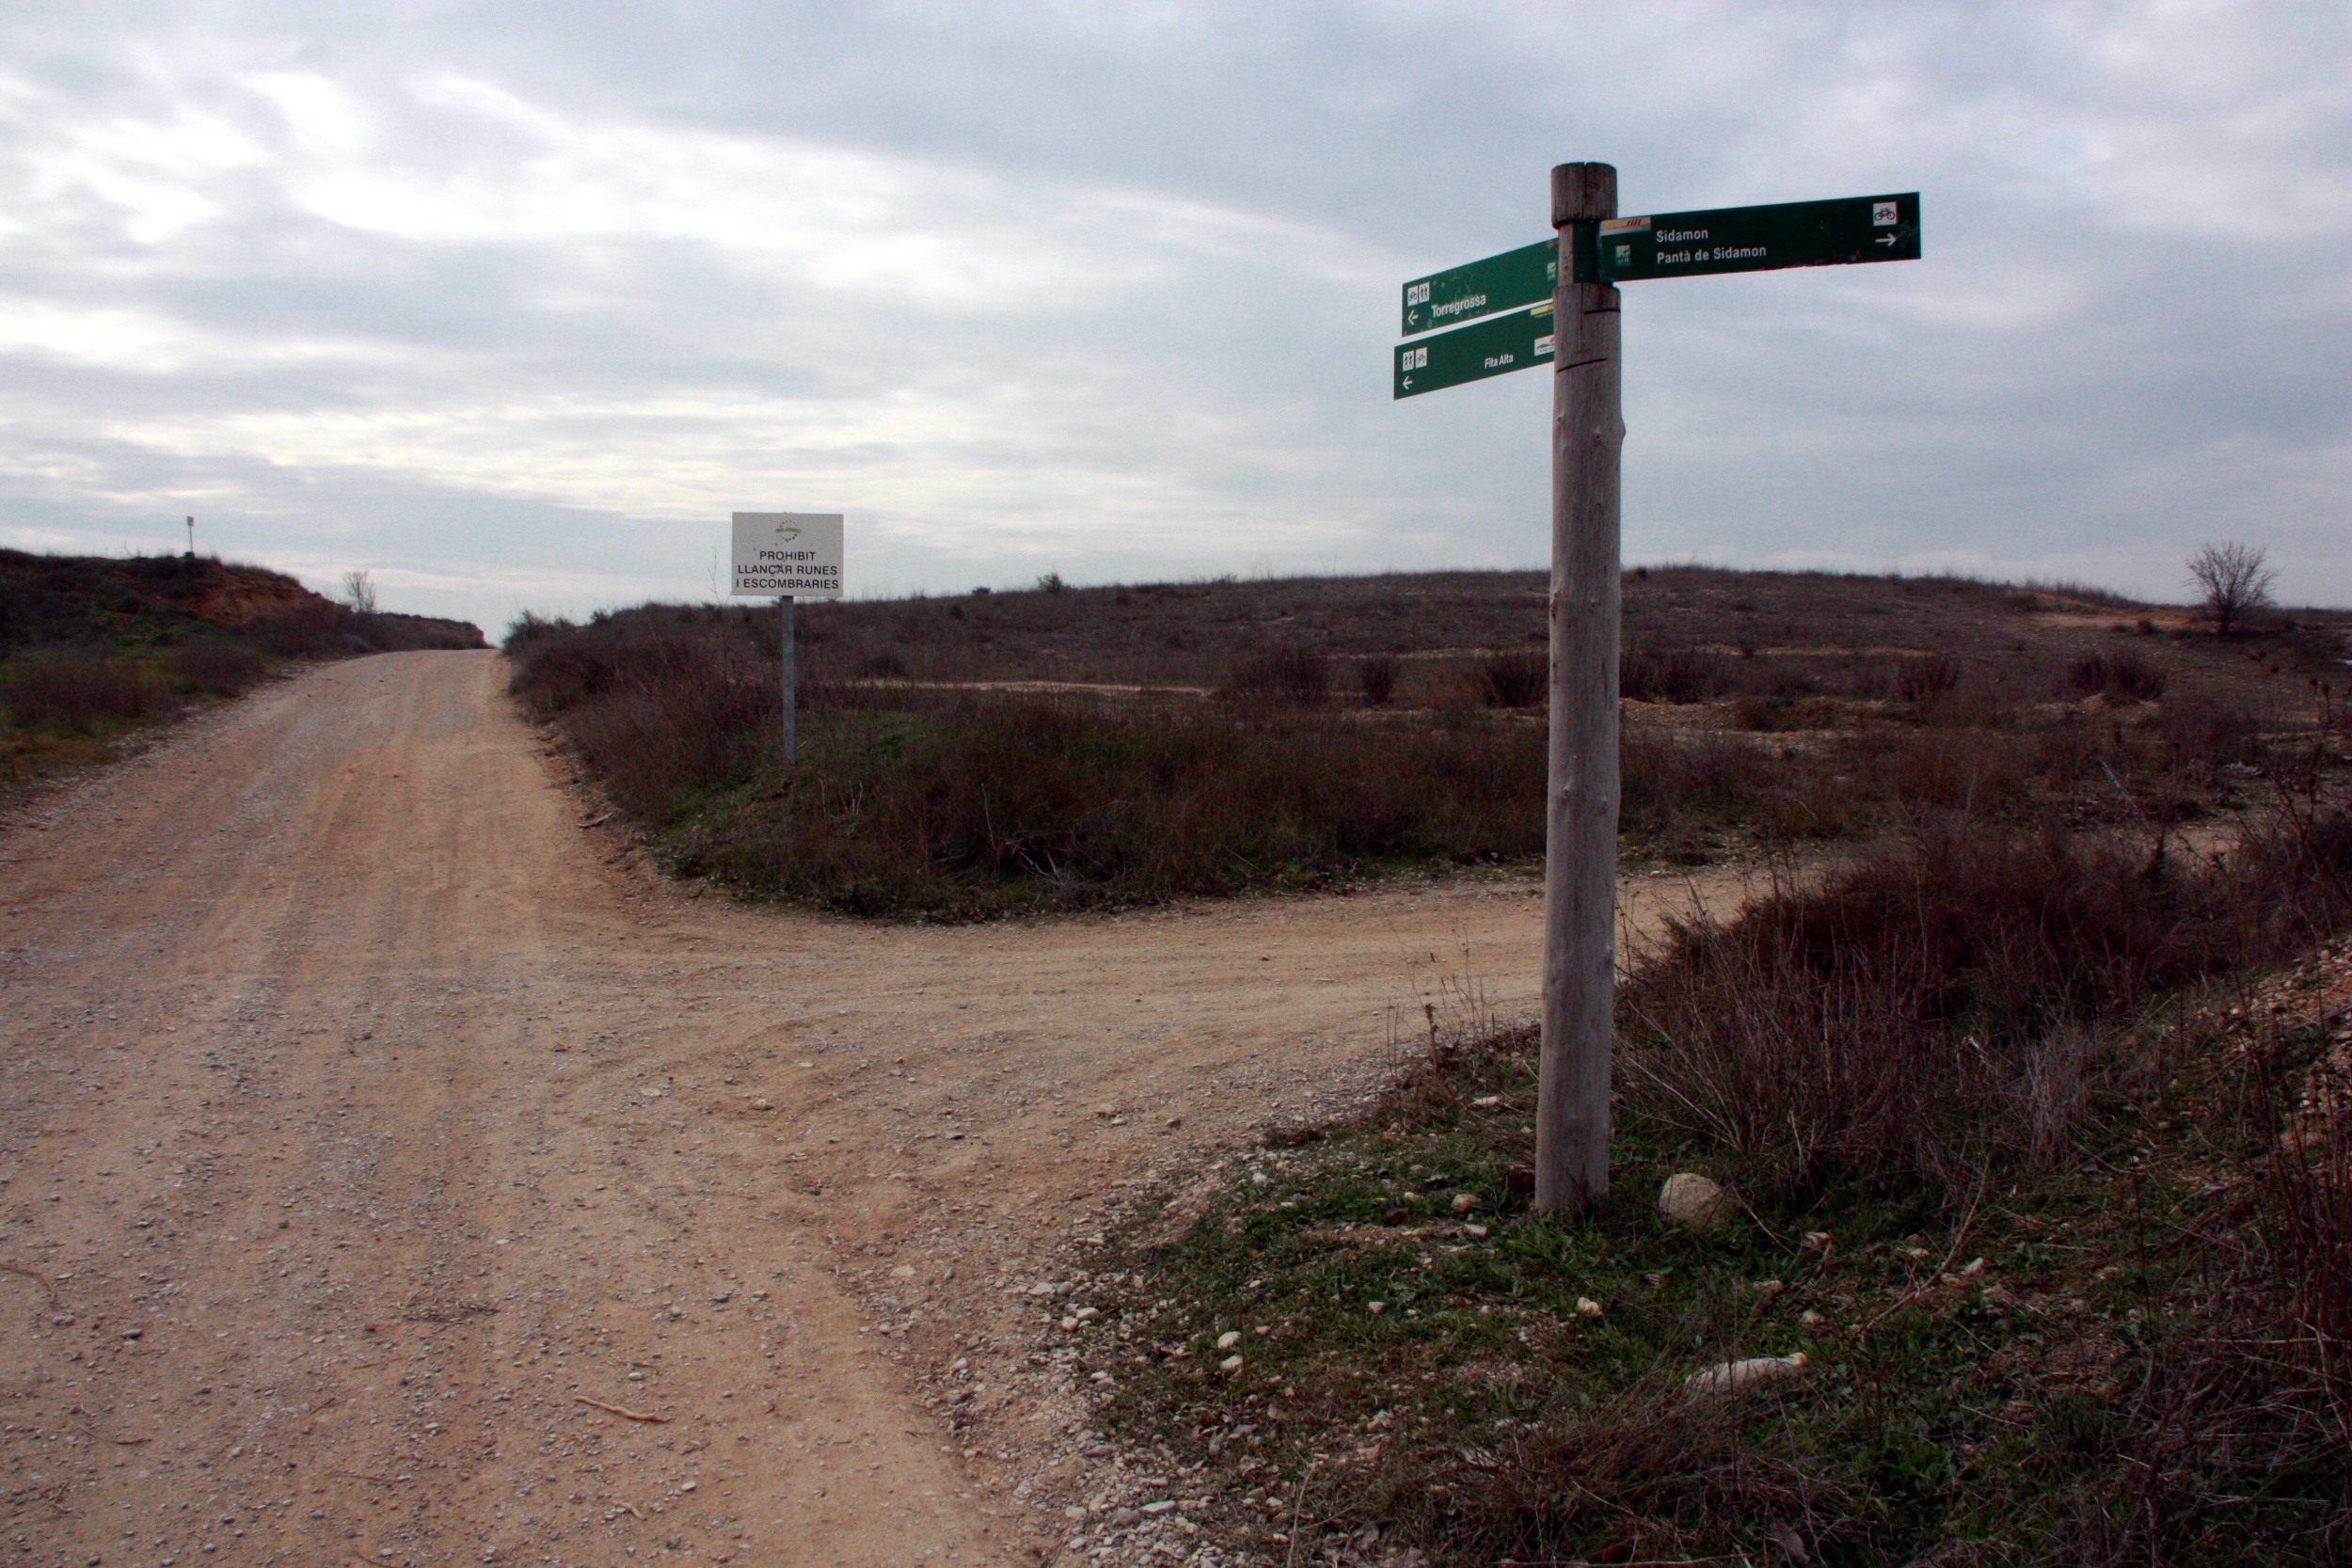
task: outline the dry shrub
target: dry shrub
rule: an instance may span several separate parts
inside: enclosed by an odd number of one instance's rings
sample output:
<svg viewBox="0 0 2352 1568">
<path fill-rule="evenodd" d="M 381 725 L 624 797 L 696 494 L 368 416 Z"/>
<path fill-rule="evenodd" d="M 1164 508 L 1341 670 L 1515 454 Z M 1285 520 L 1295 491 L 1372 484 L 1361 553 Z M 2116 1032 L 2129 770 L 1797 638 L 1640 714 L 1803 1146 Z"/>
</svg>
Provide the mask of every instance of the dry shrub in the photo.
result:
<svg viewBox="0 0 2352 1568">
<path fill-rule="evenodd" d="M 1549 655 L 1537 652 L 1513 651 L 1489 656 L 1480 663 L 1478 676 L 1480 697 L 1485 706 L 1500 708 L 1522 708 L 1536 705 L 1544 700 L 1549 683 Z"/>
<path fill-rule="evenodd" d="M 1078 908 L 1323 881 L 1400 862 L 1515 860 L 1541 852 L 1544 738 L 1538 727 L 1499 721 L 1473 709 L 1428 729 L 1368 725 L 1299 701 L 1322 690 L 1327 666 L 1321 654 L 1277 648 L 1233 684 L 1277 701 L 1233 704 L 1034 697 L 871 684 L 854 677 L 877 643 L 839 639 L 803 670 L 801 766 L 787 782 L 774 770 L 775 690 L 771 617 L 715 616 L 683 607 L 648 607 L 576 626 L 527 620 L 510 632 L 511 689 L 537 719 L 561 721 L 588 765 L 633 816 L 669 829 L 683 863 L 755 888 L 855 912 L 977 917 L 1014 909 Z"/>
<path fill-rule="evenodd" d="M 2249 945 L 2236 910 L 2212 889 L 2149 867 L 2145 857 L 2056 835 L 2028 838 L 1958 823 L 1873 848 L 1814 886 L 1777 888 L 1732 920 L 1681 923 L 1638 966 L 1625 992 L 1627 1095 L 1645 1117 L 1753 1158 L 1772 1187 L 1800 1191 L 1843 1171 L 1950 1179 L 1968 1165 L 1970 1145 L 1986 1141 L 2032 1162 L 2054 1158 L 2095 1066 L 2090 1033 L 2139 1006 L 2150 992 L 2216 972 Z"/>
<path fill-rule="evenodd" d="M 981 916 L 1019 908 L 1074 908 L 1318 881 L 1388 861 L 1479 861 L 1531 856 L 1542 847 L 1543 735 L 1531 727 L 1489 723 L 1422 731 L 1364 726 L 1335 716 L 1177 704 L 1152 709 L 1109 708 L 1070 700 L 937 695 L 887 710 L 834 712 L 808 728 L 802 766 L 788 788 L 689 825 L 679 844 L 688 863 L 739 882 L 854 912 Z M 787 830 L 809 819 L 833 825 L 821 835 Z"/>
<path fill-rule="evenodd" d="M 1641 701 L 1684 704 L 1706 702 L 1730 691 L 1737 684 L 1729 659 L 1709 650 L 1686 646 L 1659 649 L 1637 646 L 1625 649 L 1620 661 L 1620 695 Z"/>
<path fill-rule="evenodd" d="M 1232 662 L 1223 685 L 1225 692 L 1233 697 L 1306 704 L 1322 700 L 1329 685 L 1329 660 L 1316 650 L 1294 644 L 1281 644 L 1240 657 Z"/>
<path fill-rule="evenodd" d="M 1703 822 L 1727 817 L 1774 786 L 1783 764 L 1752 741 L 1708 732 L 1686 735 L 1658 735 L 1636 731 L 1622 735 L 1620 746 L 1621 826 L 1629 834 L 1650 839 L 1678 840 L 1692 837 Z"/>
<path fill-rule="evenodd" d="M 2261 927 L 2266 950 L 2280 951 L 2323 939 L 2352 923 L 2352 810 L 2290 800 L 2243 828 L 2230 871 L 2242 922 Z"/>
<path fill-rule="evenodd" d="M 2292 1320 L 2305 1338 L 2315 1365 L 2340 1408 L 2352 1410 L 2352 1086 L 2322 1070 L 2300 1103 L 2286 1108 L 2265 1173 L 2265 1225 L 2290 1291 Z M 2274 1085 L 2271 1096 L 2274 1103 L 2286 1097 Z"/>
<path fill-rule="evenodd" d="M 2179 765 L 2208 769 L 2233 765 L 2250 766 L 2261 760 L 2260 723 L 2242 705 L 2201 694 L 2192 694 L 2164 702 L 2153 724 L 2158 738 L 2171 752 Z"/>
<path fill-rule="evenodd" d="M 1727 1400 L 1694 1402 L 1682 1394 L 1678 1377 L 1653 1372 L 1596 1408 L 1525 1426 L 1488 1450 L 1468 1449 L 1442 1479 L 1454 1503 L 1445 1536 L 1456 1547 L 1473 1541 L 1498 1558 L 1573 1549 L 1576 1560 L 1679 1560 L 1692 1550 L 1720 1549 L 1787 1532 L 1809 1550 L 1865 1536 L 1860 1501 L 1802 1457 L 1793 1442 L 1777 1442 L 1750 1418 L 1785 1402 L 1780 1391 L 1762 1389 Z"/>
<path fill-rule="evenodd" d="M 266 659 L 253 650 L 234 645 L 202 643 L 177 648 L 165 659 L 165 670 L 187 689 L 230 696 L 261 680 L 267 671 Z"/>
<path fill-rule="evenodd" d="M 2067 671 L 2066 689 L 2078 695 L 2101 694 L 2114 701 L 2130 702 L 2151 701 L 2162 697 L 2168 686 L 2167 673 L 2159 667 L 2132 654 L 2098 652 L 2074 662 Z"/>
<path fill-rule="evenodd" d="M 592 631 L 585 633 L 564 621 L 544 621 L 526 615 L 510 629 L 506 646 L 511 671 L 508 689 L 540 721 L 558 717 L 610 689 L 619 678 L 629 650 Z"/>
<path fill-rule="evenodd" d="M 266 655 L 287 658 L 342 657 L 381 652 L 467 649 L 485 646 L 479 631 L 472 625 L 391 612 L 358 611 L 344 605 L 322 602 L 258 620 L 244 627 L 240 635 Z"/>
<path fill-rule="evenodd" d="M 162 694 L 145 670 L 127 660 L 97 658 L 60 658 L 21 664 L 0 683 L 0 701 L 21 727 L 52 723 L 81 734 L 90 734 L 101 718 L 138 719 L 162 705 Z"/>
<path fill-rule="evenodd" d="M 1886 759 L 1894 799 L 1911 807 L 1975 814 L 1995 814 L 2022 800 L 2037 757 L 2030 737 L 1995 732 L 1930 729 L 1909 737 Z"/>
<path fill-rule="evenodd" d="M 657 820 L 670 814 L 686 795 L 749 769 L 775 747 L 774 733 L 780 724 L 780 697 L 775 685 L 744 669 L 705 657 L 691 645 L 680 645 L 631 671 L 628 676 L 572 716 L 571 734 L 617 802 L 634 814 Z"/>
<path fill-rule="evenodd" d="M 1922 705 L 1943 697 L 1958 687 L 1963 672 L 1962 664 L 1947 656 L 1938 654 L 1904 658 L 1896 665 L 1892 678 L 1896 695 L 1906 704 Z"/>
<path fill-rule="evenodd" d="M 1387 705 L 1392 699 L 1398 683 L 1399 662 L 1395 657 L 1388 656 L 1375 656 L 1365 658 L 1359 666 L 1359 683 L 1361 692 L 1367 704 L 1375 706 Z"/>
<path fill-rule="evenodd" d="M 753 663 L 741 640 L 695 635 L 685 627 L 623 628 L 605 621 L 581 630 L 538 623 L 509 638 L 515 662 L 509 689 L 540 719 L 562 717 L 575 745 L 619 805 L 642 818 L 664 820 L 692 793 L 752 768 L 775 748 L 781 705 L 773 675 Z"/>
<path fill-rule="evenodd" d="M 1757 732 L 1780 732 L 1839 728 L 1842 716 L 1838 709 L 1819 697 L 1783 688 L 1743 693 L 1735 701 L 1734 716 L 1740 728 Z"/>
</svg>

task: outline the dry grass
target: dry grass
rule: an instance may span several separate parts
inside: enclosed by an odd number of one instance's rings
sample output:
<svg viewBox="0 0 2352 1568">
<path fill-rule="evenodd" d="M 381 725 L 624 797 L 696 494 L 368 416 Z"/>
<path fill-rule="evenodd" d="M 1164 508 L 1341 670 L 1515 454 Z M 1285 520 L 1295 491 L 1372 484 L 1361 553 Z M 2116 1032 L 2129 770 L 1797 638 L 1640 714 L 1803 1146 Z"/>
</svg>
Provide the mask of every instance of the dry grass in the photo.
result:
<svg viewBox="0 0 2352 1568">
<path fill-rule="evenodd" d="M 87 736 L 104 719 L 134 719 L 151 713 L 162 704 L 163 695 L 148 669 L 135 662 L 119 659 L 61 658 L 19 663 L 0 680 L 0 701 L 12 723 L 24 729 L 49 723 Z"/>
<path fill-rule="evenodd" d="M 771 610 L 649 606 L 574 626 L 523 618 L 508 640 L 516 692 L 538 717 L 562 723 L 619 801 L 687 864 L 755 891 L 869 911 L 969 914 L 1311 884 L 1414 864 L 1532 859 L 1540 849 L 1539 712 L 1547 678 L 1539 579 L 1501 573 L 1424 578 L 1055 591 L 810 607 L 801 616 L 804 760 L 799 778 L 782 779 L 766 693 L 775 671 L 777 625 Z M 2107 825 L 2153 832 L 2253 804 L 2249 768 L 2312 720 L 2296 678 L 2320 652 L 2276 641 L 2259 649 L 2143 633 L 2091 600 L 1976 584 L 1682 571 L 1629 579 L 1623 797 L 1628 851 L 1674 863 L 1859 838 L 1939 812 L 2035 832 Z M 790 843 L 782 824 L 813 812 L 841 828 L 818 861 Z"/>
</svg>

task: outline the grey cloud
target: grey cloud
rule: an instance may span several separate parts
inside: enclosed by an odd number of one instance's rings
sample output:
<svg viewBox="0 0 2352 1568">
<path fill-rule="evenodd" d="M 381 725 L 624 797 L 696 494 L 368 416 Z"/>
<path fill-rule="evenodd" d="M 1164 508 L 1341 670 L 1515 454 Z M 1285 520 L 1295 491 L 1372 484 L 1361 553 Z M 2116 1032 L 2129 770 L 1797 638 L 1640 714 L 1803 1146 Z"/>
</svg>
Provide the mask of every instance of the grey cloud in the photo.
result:
<svg viewBox="0 0 2352 1568">
<path fill-rule="evenodd" d="M 182 511 L 204 514 L 215 543 L 320 573 L 369 564 L 410 604 L 481 615 L 708 590 L 707 555 L 732 505 L 812 505 L 849 511 L 866 587 L 956 587 L 1057 568 L 1074 578 L 1539 562 L 1544 541 L 1546 388 L 1523 375 L 1391 405 L 1385 369 L 1400 279 L 1540 236 L 1551 162 L 1610 156 L 1633 211 L 1914 188 L 1926 192 L 1927 258 L 1918 263 L 1628 288 L 1628 548 L 1635 557 L 2067 573 L 2167 594 L 2188 546 L 2220 533 L 2267 541 L 2297 596 L 2352 599 L 2343 532 L 2352 290 L 2339 258 L 2352 232 L 2352 30 L 2330 8 L 2013 5 L 1296 6 L 61 7 L 29 6 L 0 24 L 0 539 L 169 545 Z"/>
</svg>

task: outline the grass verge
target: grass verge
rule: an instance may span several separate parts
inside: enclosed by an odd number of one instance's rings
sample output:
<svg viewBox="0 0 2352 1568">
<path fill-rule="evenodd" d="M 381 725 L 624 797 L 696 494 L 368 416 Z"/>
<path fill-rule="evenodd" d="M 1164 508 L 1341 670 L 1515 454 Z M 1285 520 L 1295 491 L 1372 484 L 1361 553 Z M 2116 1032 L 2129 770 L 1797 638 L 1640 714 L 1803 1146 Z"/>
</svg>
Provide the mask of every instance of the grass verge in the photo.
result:
<svg viewBox="0 0 2352 1568">
<path fill-rule="evenodd" d="M 2352 1117 L 2343 1083 L 2352 947 L 2330 943 L 2352 910 L 2352 843 L 2334 816 L 2247 844 L 2222 864 L 2159 872 L 2164 888 L 2096 918 L 2059 879 L 2032 879 L 1991 906 L 1978 870 L 2009 866 L 2011 842 L 1891 847 L 1841 879 L 1668 942 L 1641 964 L 1621 1028 L 1615 1207 L 1587 1224 L 1529 1215 L 1534 1039 L 1525 1028 L 1436 1037 L 1389 1096 L 1357 1122 L 1247 1153 L 1138 1214 L 1075 1294 L 1100 1316 L 1066 1319 L 1064 1360 L 1105 1387 L 1100 1418 L 1161 1460 L 1181 1512 L 1230 1562 L 2334 1562 L 2352 1545 L 2345 1465 L 2352 1318 Z M 1165 1521 L 1104 1502 L 1073 1528 L 1076 1548 L 1136 1561 L 1168 1537 Z M 1732 1217 L 1711 1230 L 1666 1221 L 1655 1200 L 1673 1173 L 1704 1172 L 1738 1197 Z M 1762 1069 L 1796 1080 L 1753 1124 L 1692 1108 Z M 1733 1361 L 1804 1355 L 1803 1370 L 1722 1395 L 1690 1386 Z M 1641 1004 L 1681 984 L 1725 1012 L 1661 1021 Z M 1854 1039 L 1901 1048 L 1876 1075 L 1839 1069 Z M 1774 1018 L 1772 1052 L 1747 1053 L 1732 1013 Z M 2038 1045 L 2064 1037 L 2072 1074 L 2029 1070 Z M 1857 1031 L 1847 999 L 1874 986 L 1884 1016 Z M 2020 930 L 2049 938 L 2055 962 L 2034 958 Z M 1907 911 L 1873 903 L 1890 886 L 1910 891 Z M 1789 931 L 1827 933 L 1808 957 Z M 1963 939 L 1931 941 L 1957 912 Z M 1725 947 L 1762 958 L 1719 966 Z"/>
</svg>

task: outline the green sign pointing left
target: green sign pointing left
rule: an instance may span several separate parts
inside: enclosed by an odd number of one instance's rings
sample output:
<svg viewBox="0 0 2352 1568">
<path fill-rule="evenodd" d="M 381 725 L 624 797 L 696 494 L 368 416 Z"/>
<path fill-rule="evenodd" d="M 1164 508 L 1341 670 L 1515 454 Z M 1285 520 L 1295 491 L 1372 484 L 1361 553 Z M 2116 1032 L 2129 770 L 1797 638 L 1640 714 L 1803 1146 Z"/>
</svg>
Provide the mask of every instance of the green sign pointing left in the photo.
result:
<svg viewBox="0 0 2352 1568">
<path fill-rule="evenodd" d="M 1403 288 L 1402 333 L 1408 336 L 1548 301 L 1554 296 L 1557 273 L 1557 240 L 1550 239 L 1407 282 Z"/>
<path fill-rule="evenodd" d="M 1551 362 L 1553 356 L 1553 307 L 1549 300 L 1538 306 L 1399 345 L 1393 352 L 1393 397 L 1400 399 Z"/>
</svg>

